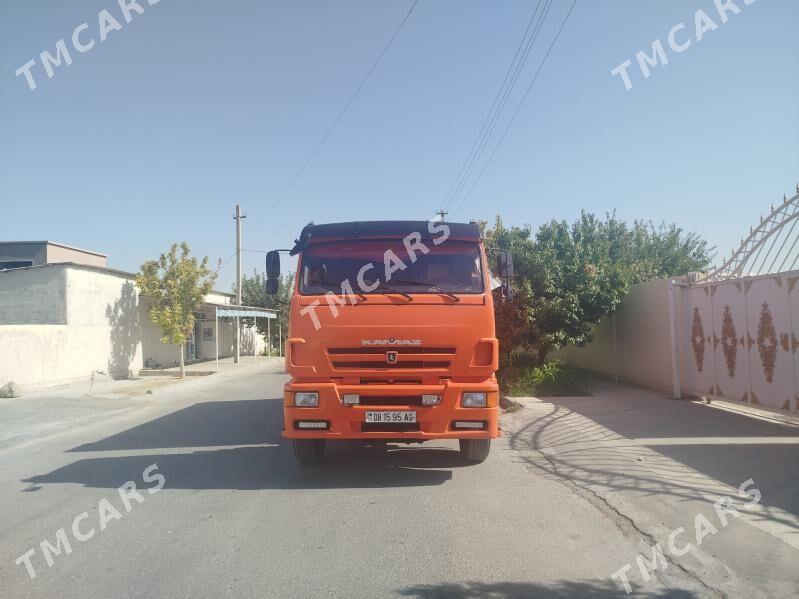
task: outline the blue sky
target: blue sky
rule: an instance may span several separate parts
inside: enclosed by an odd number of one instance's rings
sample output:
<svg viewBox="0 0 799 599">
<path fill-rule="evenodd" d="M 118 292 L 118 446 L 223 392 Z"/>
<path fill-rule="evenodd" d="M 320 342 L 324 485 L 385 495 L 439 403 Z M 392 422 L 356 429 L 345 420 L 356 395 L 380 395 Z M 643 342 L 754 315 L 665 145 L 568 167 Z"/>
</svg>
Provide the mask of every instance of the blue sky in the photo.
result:
<svg viewBox="0 0 799 599">
<path fill-rule="evenodd" d="M 187 240 L 196 252 L 224 262 L 234 253 L 233 207 L 238 201 L 249 215 L 243 229 L 246 250 L 287 247 L 305 222 L 383 219 L 426 219 L 441 205 L 487 113 L 536 4 L 534 0 L 496 2 L 420 0 L 404 27 L 319 153 L 283 200 L 268 212 L 342 108 L 410 7 L 411 2 L 218 2 L 162 0 L 125 23 L 116 0 L 48 1 L 3 2 L 0 13 L 0 194 L 3 205 L 0 239 L 51 239 L 108 253 L 111 266 L 132 270 L 176 241 Z M 575 218 L 581 209 L 600 213 L 614 209 L 625 219 L 665 220 L 698 232 L 727 255 L 753 223 L 799 181 L 799 1 L 757 0 L 722 24 L 712 0 L 580 0 L 499 150 L 453 220 L 504 218 L 511 225 Z M 500 134 L 567 12 L 570 0 L 555 1 L 496 130 Z M 643 80 L 634 56 L 660 38 L 670 61 Z M 65 38 L 73 60 L 46 78 L 38 55 Z M 719 26 L 697 43 L 693 16 L 702 8 Z M 100 43 L 98 13 L 104 8 L 123 25 Z M 81 54 L 71 48 L 72 31 L 83 22 L 90 24 L 80 40 L 97 39 L 93 49 Z M 687 26 L 677 37 L 693 44 L 679 55 L 667 48 L 667 33 L 681 21 Z M 626 59 L 632 60 L 630 92 L 609 71 Z M 32 58 L 36 90 L 13 72 Z M 218 287 L 228 289 L 235 273 L 232 260 L 222 271 Z M 247 252 L 244 269 L 262 268 L 263 253 Z"/>
</svg>

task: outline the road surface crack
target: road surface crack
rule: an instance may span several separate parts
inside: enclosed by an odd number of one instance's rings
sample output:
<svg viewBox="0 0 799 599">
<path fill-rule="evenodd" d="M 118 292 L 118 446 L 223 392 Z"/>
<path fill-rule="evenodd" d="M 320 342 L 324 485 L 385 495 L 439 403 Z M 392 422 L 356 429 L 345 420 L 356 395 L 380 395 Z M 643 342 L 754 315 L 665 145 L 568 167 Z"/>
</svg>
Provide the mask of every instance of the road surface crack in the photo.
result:
<svg viewBox="0 0 799 599">
<path fill-rule="evenodd" d="M 652 547 L 659 542 L 653 535 L 639 526 L 634 519 L 621 511 L 595 490 L 577 484 L 561 471 L 550 455 L 523 437 L 524 428 L 517 431 L 506 430 L 510 435 L 510 448 L 520 453 L 519 443 L 547 462 L 550 473 L 555 475 L 556 480 L 590 503 L 611 519 L 621 532 L 629 536 L 637 534 Z M 723 599 L 727 599 L 728 595 L 724 591 L 705 582 L 698 573 L 672 558 L 667 552 L 662 552 L 666 560 L 690 580 L 695 582 L 712 595 Z M 662 571 L 658 569 L 653 572 L 661 583 L 668 586 L 669 582 L 662 577 Z M 540 466 L 523 457 L 529 466 L 540 468 Z"/>
</svg>

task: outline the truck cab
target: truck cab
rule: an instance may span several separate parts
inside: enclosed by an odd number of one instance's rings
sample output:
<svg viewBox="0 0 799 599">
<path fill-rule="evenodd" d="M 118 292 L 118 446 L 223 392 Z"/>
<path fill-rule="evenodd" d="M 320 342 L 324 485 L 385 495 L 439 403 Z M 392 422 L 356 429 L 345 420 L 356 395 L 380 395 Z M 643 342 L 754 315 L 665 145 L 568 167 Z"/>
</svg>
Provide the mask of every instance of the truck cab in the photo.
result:
<svg viewBox="0 0 799 599">
<path fill-rule="evenodd" d="M 292 379 L 284 387 L 284 437 L 291 439 L 296 457 L 304 464 L 321 461 L 327 440 L 360 440 L 373 443 L 458 439 L 465 460 L 479 463 L 488 456 L 491 439 L 500 436 L 497 380 L 498 354 L 490 276 L 479 228 L 476 224 L 417 221 L 375 221 L 306 225 L 290 253 L 299 257 L 289 309 L 289 332 L 285 344 L 285 366 Z M 280 259 L 275 251 L 267 254 L 267 287 L 275 292 Z"/>
</svg>

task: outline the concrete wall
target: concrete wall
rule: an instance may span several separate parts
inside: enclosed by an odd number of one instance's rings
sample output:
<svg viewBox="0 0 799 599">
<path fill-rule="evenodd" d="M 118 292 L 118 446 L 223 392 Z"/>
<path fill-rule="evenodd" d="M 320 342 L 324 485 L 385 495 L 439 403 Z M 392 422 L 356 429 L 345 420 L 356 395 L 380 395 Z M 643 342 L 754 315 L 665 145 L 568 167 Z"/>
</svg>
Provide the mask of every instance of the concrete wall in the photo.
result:
<svg viewBox="0 0 799 599">
<path fill-rule="evenodd" d="M 116 271 L 64 264 L 0 271 L 0 386 L 11 379 L 22 385 L 42 385 L 89 379 L 93 371 L 101 371 L 116 378 L 135 376 L 147 361 L 163 366 L 176 365 L 179 360 L 178 346 L 161 344 L 159 330 L 150 320 L 146 301 L 141 300 L 130 275 Z M 232 319 L 221 319 L 219 327 L 220 358 L 231 356 L 234 350 L 235 324 Z M 244 326 L 242 336 L 242 356 L 263 351 L 264 339 Z M 202 341 L 202 326 L 215 326 L 213 321 L 199 323 L 198 358 L 213 359 L 216 353 L 214 341 Z M 228 295 L 215 293 L 206 298 L 215 303 L 231 303 Z M 201 311 L 213 318 L 213 307 L 204 307 Z"/>
<path fill-rule="evenodd" d="M 0 385 L 12 380 L 24 386 L 34 386 L 70 382 L 80 380 L 88 381 L 93 371 L 106 371 L 108 364 L 108 348 L 109 342 L 107 332 L 99 328 L 83 327 L 72 327 L 65 325 L 0 325 Z"/>
<path fill-rule="evenodd" d="M 668 293 L 668 279 L 663 279 L 633 286 L 616 313 L 602 320 L 594 329 L 594 341 L 583 348 L 570 346 L 552 356 L 569 361 L 578 366 L 610 375 L 643 386 L 665 391 L 672 389 L 672 371 Z"/>
<path fill-rule="evenodd" d="M 122 378 L 136 374 L 143 366 L 141 339 L 143 328 L 149 324 L 142 319 L 138 292 L 133 282 L 122 275 L 77 268 L 66 268 L 67 294 L 67 325 L 75 331 L 82 329 L 97 331 L 91 335 L 104 338 L 105 342 L 94 346 L 92 352 L 106 356 L 105 370 L 111 377 Z"/>
<path fill-rule="evenodd" d="M 64 266 L 45 267 L 0 271 L 0 325 L 25 324 L 67 324 L 66 307 L 67 303 L 66 292 L 66 275 Z"/>
<path fill-rule="evenodd" d="M 101 371 L 117 379 L 136 374 L 142 365 L 140 313 L 136 288 L 132 281 L 121 275 L 61 265 L 49 265 L 35 268 L 0 272 L 0 381 L 13 380 L 20 384 L 37 384 L 88 379 L 93 371 Z"/>
</svg>

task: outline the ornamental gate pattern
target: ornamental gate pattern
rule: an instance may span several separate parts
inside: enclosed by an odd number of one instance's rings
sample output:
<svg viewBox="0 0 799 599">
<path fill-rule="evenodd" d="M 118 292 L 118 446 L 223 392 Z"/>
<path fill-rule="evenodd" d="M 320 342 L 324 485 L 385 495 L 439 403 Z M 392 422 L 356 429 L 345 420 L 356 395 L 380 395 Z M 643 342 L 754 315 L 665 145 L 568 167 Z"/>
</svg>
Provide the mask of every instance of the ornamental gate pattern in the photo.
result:
<svg viewBox="0 0 799 599">
<path fill-rule="evenodd" d="M 799 383 L 797 363 L 799 357 L 799 271 L 718 282 L 701 283 L 684 287 L 681 292 L 682 314 L 678 315 L 678 322 L 684 322 L 680 353 L 682 357 L 682 387 L 689 392 L 746 401 L 768 407 L 796 410 L 799 397 Z"/>
<path fill-rule="evenodd" d="M 795 270 L 799 265 L 799 184 L 792 198 L 787 197 L 752 229 L 736 251 L 721 266 L 682 288 L 682 314 L 677 316 L 678 330 L 681 322 L 688 323 L 681 343 L 681 385 L 690 392 L 720 396 L 775 408 L 796 410 L 799 397 L 799 369 L 797 365 L 799 342 L 799 271 Z"/>
</svg>

